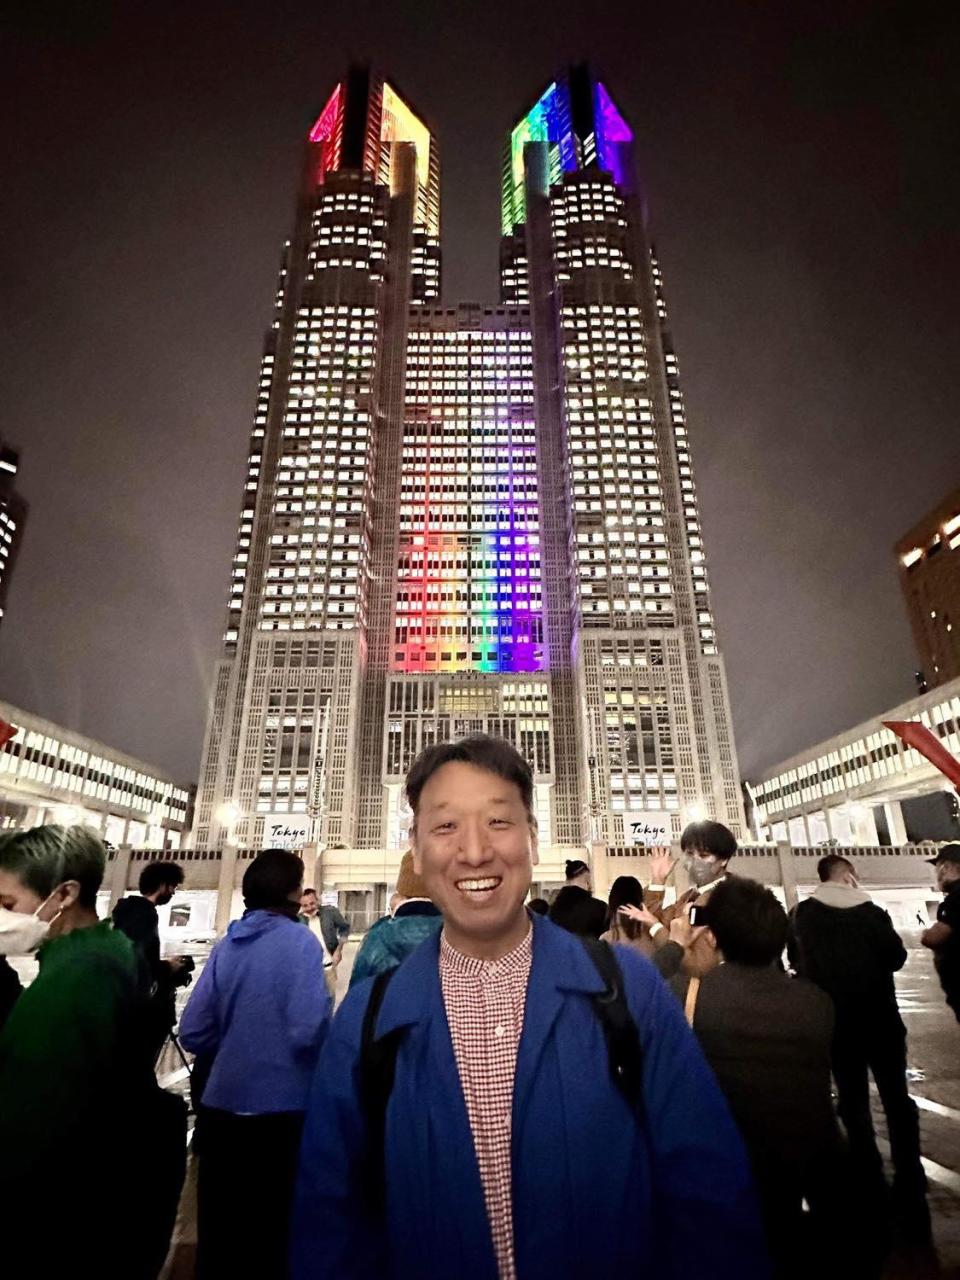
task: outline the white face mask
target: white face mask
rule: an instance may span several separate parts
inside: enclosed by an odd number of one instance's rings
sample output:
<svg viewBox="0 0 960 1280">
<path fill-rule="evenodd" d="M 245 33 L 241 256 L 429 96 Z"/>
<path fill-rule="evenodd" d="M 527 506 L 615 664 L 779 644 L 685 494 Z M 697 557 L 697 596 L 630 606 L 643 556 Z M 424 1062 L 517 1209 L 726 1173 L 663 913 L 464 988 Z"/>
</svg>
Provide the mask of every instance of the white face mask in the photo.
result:
<svg viewBox="0 0 960 1280">
<path fill-rule="evenodd" d="M 29 914 L 11 911 L 7 908 L 0 907 L 0 955 L 27 955 L 37 950 L 47 936 L 53 922 L 39 919 L 37 913 Z M 49 897 L 37 909 L 38 913 L 50 901 Z M 58 912 L 54 920 L 62 913 Z"/>
</svg>

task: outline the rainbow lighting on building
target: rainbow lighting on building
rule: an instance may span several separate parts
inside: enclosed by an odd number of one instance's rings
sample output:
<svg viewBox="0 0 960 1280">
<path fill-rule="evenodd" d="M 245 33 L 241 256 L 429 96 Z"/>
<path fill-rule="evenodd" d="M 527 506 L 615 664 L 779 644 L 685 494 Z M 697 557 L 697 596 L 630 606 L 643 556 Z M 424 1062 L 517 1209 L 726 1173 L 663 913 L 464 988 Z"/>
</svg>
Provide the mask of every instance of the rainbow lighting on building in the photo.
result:
<svg viewBox="0 0 960 1280">
<path fill-rule="evenodd" d="M 378 182 L 394 196 L 399 189 L 400 172 L 398 144 L 410 144 L 415 154 L 416 188 L 414 223 L 435 237 L 439 235 L 439 163 L 435 144 L 427 126 L 389 82 L 372 75 L 368 68 L 355 68 L 347 82 L 337 85 L 308 134 L 308 139 L 315 153 L 314 167 L 315 181 L 321 185 L 328 174 L 344 168 L 357 168 L 373 174 Z"/>
<path fill-rule="evenodd" d="M 551 83 L 527 114 L 517 123 L 510 135 L 505 170 L 511 177 L 504 183 L 502 203 L 502 230 L 506 236 L 526 220 L 524 151 L 529 142 L 548 143 L 548 181 L 551 186 L 561 181 L 563 172 L 570 173 L 594 164 L 612 176 L 618 186 L 629 187 L 629 159 L 624 156 L 623 146 L 632 142 L 633 136 L 603 83 L 592 81 L 584 68 L 572 68 L 566 76 Z"/>
<path fill-rule="evenodd" d="M 565 68 L 519 113 L 503 141 L 500 302 L 440 303 L 440 170 L 437 143 L 427 119 L 395 85 L 370 67 L 352 66 L 329 94 L 307 134 L 295 224 L 284 252 L 261 366 L 221 658 L 216 672 L 196 809 L 195 844 L 212 848 L 227 835 L 243 848 L 260 848 L 278 826 L 313 837 L 345 872 L 353 895 L 343 908 L 379 914 L 410 825 L 403 779 L 419 750 L 483 731 L 513 742 L 532 767 L 542 865 L 558 870 L 592 841 L 628 846 L 635 830 L 667 827 L 673 837 L 699 812 L 743 830 L 742 805 L 723 666 L 715 633 L 687 424 L 662 280 L 633 173 L 633 135 L 606 86 L 583 66 Z"/>
<path fill-rule="evenodd" d="M 527 326 L 499 311 L 463 308 L 456 312 L 424 309 L 415 314 L 408 343 L 407 392 L 401 479 L 400 538 L 392 670 L 412 672 L 533 672 L 545 668 L 539 570 L 539 528 L 531 336 Z"/>
</svg>

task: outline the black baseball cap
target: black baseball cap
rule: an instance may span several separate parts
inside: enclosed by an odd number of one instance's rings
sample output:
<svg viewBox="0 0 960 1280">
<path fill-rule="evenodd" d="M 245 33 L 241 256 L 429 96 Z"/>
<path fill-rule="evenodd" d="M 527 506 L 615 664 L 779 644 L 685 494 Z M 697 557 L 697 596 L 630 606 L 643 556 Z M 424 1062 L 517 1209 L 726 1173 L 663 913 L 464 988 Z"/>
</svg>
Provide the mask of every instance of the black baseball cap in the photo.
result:
<svg viewBox="0 0 960 1280">
<path fill-rule="evenodd" d="M 936 866 L 946 862 L 951 862 L 960 863 L 960 843 L 952 843 L 944 846 L 939 850 L 935 858 L 927 860 L 931 866 Z"/>
</svg>

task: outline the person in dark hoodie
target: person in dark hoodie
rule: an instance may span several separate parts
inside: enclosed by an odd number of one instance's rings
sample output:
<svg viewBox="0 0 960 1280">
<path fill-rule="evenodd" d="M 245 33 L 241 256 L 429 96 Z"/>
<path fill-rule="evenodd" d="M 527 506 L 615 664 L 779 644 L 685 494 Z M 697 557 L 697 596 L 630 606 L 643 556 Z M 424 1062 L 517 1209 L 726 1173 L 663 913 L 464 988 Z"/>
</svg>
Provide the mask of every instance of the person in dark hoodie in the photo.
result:
<svg viewBox="0 0 960 1280">
<path fill-rule="evenodd" d="M 906 1233 L 919 1239 L 930 1231 L 925 1199 L 926 1181 L 921 1160 L 917 1107 L 908 1094 L 906 1078 L 906 1030 L 898 1009 L 893 976 L 906 962 L 906 950 L 888 915 L 860 890 L 852 863 L 838 854 L 828 854 L 817 863 L 820 884 L 814 894 L 791 911 L 787 953 L 793 969 L 831 995 L 836 1012 L 831 1064 L 837 1089 L 839 1113 L 847 1132 L 853 1166 L 867 1186 L 884 1195 L 883 1168 L 871 1116 L 867 1073 L 872 1073 L 887 1120 L 894 1171 L 894 1196 Z"/>
<path fill-rule="evenodd" d="M 407 851 L 401 861 L 396 891 L 399 901 L 392 914 L 376 922 L 367 933 L 355 959 L 350 981 L 351 988 L 361 980 L 395 968 L 426 939 L 435 935 L 442 926 L 442 914 L 430 900 L 422 880 L 413 869 L 413 851 Z"/>
<path fill-rule="evenodd" d="M 288 1218 L 303 1121 L 313 1074 L 331 1015 L 331 1000 L 323 979 L 323 948 L 311 932 L 297 923 L 304 867 L 298 856 L 286 850 L 272 849 L 259 853 L 245 873 L 242 887 L 246 911 L 214 948 L 185 1009 L 180 1024 L 180 1039 L 187 1049 L 212 1061 L 202 1095 L 202 1142 L 198 1156 L 198 1280 L 231 1275 L 271 1280 L 286 1276 Z M 237 1225 L 253 1186 L 258 1198 L 256 1231 L 245 1232 Z"/>
</svg>

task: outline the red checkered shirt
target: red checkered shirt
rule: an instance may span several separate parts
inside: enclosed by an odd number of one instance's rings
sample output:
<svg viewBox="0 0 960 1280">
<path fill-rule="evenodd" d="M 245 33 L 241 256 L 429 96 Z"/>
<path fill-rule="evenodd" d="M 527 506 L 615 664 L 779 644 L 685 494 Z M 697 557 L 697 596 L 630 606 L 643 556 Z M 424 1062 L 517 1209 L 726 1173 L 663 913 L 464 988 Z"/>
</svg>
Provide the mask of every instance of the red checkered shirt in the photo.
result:
<svg viewBox="0 0 960 1280">
<path fill-rule="evenodd" d="M 525 999 L 532 958 L 532 928 L 520 944 L 496 962 L 467 957 L 454 950 L 442 934 L 440 944 L 440 978 L 446 1013 L 475 1147 L 500 1280 L 515 1280 L 511 1174 L 511 1116 L 517 1055 L 523 1024 Z"/>
</svg>

